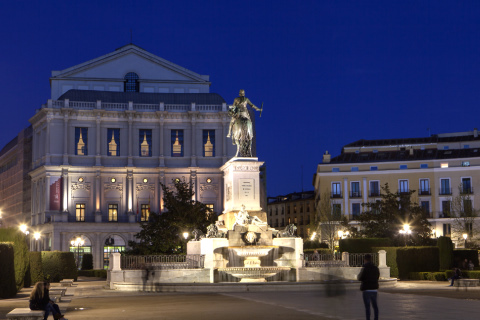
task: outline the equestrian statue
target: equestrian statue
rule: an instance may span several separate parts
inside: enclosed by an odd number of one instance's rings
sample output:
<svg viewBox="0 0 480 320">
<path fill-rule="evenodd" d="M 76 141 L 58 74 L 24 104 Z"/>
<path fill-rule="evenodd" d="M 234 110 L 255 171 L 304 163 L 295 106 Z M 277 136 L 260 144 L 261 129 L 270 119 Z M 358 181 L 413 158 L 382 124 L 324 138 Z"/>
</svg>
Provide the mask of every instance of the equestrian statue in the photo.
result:
<svg viewBox="0 0 480 320">
<path fill-rule="evenodd" d="M 242 89 L 239 93 L 239 97 L 235 98 L 232 106 L 229 107 L 228 113 L 231 118 L 231 120 L 227 137 L 232 137 L 232 143 L 237 146 L 237 151 L 235 157 L 252 157 L 251 146 L 252 148 L 253 132 L 253 127 L 249 112 L 247 105 L 260 112 L 260 118 L 263 110 L 263 103 L 261 108 L 256 107 L 245 95 L 245 91 Z"/>
</svg>

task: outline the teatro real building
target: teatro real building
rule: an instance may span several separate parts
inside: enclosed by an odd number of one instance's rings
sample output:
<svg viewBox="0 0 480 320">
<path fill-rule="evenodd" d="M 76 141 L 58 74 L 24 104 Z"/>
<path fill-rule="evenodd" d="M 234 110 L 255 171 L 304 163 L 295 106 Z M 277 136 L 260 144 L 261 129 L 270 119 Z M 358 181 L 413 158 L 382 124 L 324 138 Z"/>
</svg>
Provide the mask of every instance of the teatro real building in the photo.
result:
<svg viewBox="0 0 480 320">
<path fill-rule="evenodd" d="M 226 102 L 219 94 L 209 93 L 209 76 L 195 73 L 130 44 L 105 55 L 60 71 L 53 71 L 51 79 L 51 97 L 30 120 L 33 128 L 31 186 L 32 198 L 32 230 L 41 232 L 42 236 L 38 243 L 31 239 L 34 250 L 59 250 L 93 254 L 94 268 L 105 268 L 108 264 L 108 254 L 113 251 L 122 251 L 140 230 L 139 222 L 148 220 L 150 212 L 162 212 L 162 192 L 160 183 L 172 186 L 175 178 L 194 183 L 196 199 L 206 204 L 219 214 L 223 211 L 222 165 L 235 154 L 236 148 L 226 136 L 230 120 Z M 85 242 L 79 248 L 70 242 L 79 237 Z"/>
</svg>

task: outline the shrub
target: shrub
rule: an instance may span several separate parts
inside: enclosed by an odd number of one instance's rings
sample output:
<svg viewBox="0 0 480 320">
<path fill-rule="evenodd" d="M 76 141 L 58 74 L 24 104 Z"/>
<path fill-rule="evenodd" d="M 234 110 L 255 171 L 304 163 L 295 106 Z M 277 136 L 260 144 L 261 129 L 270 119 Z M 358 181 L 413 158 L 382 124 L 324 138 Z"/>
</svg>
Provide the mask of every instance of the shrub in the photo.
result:
<svg viewBox="0 0 480 320">
<path fill-rule="evenodd" d="M 95 269 L 91 270 L 82 270 L 78 271 L 78 275 L 81 276 L 90 277 L 94 277 L 107 278 L 107 270 L 101 269 Z"/>
<path fill-rule="evenodd" d="M 27 274 L 29 262 L 29 250 L 27 240 L 25 235 L 20 231 L 16 228 L 10 227 L 12 228 L 0 228 L 0 242 L 13 242 L 14 254 L 15 280 L 17 291 L 24 287 L 25 278 Z"/>
<path fill-rule="evenodd" d="M 426 280 L 428 276 L 429 273 L 427 272 L 411 272 L 408 274 L 408 278 L 411 280 Z"/>
<path fill-rule="evenodd" d="M 390 239 L 386 238 L 352 238 L 348 239 L 343 239 L 339 240 L 339 252 L 358 253 L 371 253 L 375 252 L 372 247 L 390 247 L 392 244 Z"/>
<path fill-rule="evenodd" d="M 475 279 L 480 279 L 480 271 L 462 271 L 462 277 L 466 278 Z"/>
<path fill-rule="evenodd" d="M 89 270 L 93 269 L 93 255 L 90 253 L 87 253 L 83 254 L 81 269 L 82 270 Z"/>
<path fill-rule="evenodd" d="M 63 279 L 77 279 L 77 268 L 75 263 L 74 254 L 71 252 L 49 251 L 43 251 L 41 261 L 42 259 L 42 268 L 45 278 L 52 282 L 58 282 Z"/>
<path fill-rule="evenodd" d="M 446 273 L 444 272 L 429 272 L 431 273 L 427 273 L 427 280 L 434 281 L 445 281 L 447 280 Z"/>
<path fill-rule="evenodd" d="M 14 253 L 14 248 L 12 243 L 0 243 L 0 298 L 5 299 L 15 297 L 17 290 L 15 280 Z"/>
<path fill-rule="evenodd" d="M 41 252 L 30 252 L 30 275 L 31 283 L 35 283 L 40 281 L 44 281 L 44 276 L 42 267 Z"/>
<path fill-rule="evenodd" d="M 448 237 L 440 236 L 437 243 L 439 250 L 439 270 L 443 271 L 445 270 L 449 270 L 452 268 L 453 260 L 453 244 L 450 237 Z"/>
<path fill-rule="evenodd" d="M 466 268 L 463 264 L 464 260 L 466 259 L 473 262 L 474 266 L 478 266 L 479 264 L 478 256 L 478 252 L 477 250 L 469 249 L 455 249 L 457 250 L 453 250 L 453 257 L 454 265 L 457 267 L 465 269 L 469 267 L 467 265 Z"/>
</svg>

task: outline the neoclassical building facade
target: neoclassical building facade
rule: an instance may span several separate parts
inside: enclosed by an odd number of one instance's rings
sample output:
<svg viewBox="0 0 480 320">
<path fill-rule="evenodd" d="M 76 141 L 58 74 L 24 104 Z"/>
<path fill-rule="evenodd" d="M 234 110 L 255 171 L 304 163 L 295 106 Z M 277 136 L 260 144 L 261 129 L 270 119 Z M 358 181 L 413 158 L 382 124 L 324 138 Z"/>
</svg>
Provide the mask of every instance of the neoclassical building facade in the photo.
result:
<svg viewBox="0 0 480 320">
<path fill-rule="evenodd" d="M 172 186 L 175 179 L 193 182 L 195 197 L 220 214 L 223 210 L 223 174 L 219 168 L 236 153 L 235 147 L 226 137 L 230 120 L 227 113 L 228 107 L 221 95 L 209 92 L 209 77 L 195 73 L 156 56 L 134 45 L 127 45 L 103 56 L 61 71 L 51 72 L 51 97 L 30 120 L 33 130 L 32 170 L 30 174 L 32 181 L 32 229 L 43 234 L 39 241 L 32 240 L 32 248 L 39 250 L 52 250 L 89 252 L 93 254 L 95 269 L 108 266 L 108 254 L 113 251 L 122 251 L 140 229 L 139 222 L 148 220 L 150 212 L 161 212 L 163 208 L 161 184 Z M 81 246 L 72 245 L 71 241 L 80 237 L 84 242 Z"/>
</svg>

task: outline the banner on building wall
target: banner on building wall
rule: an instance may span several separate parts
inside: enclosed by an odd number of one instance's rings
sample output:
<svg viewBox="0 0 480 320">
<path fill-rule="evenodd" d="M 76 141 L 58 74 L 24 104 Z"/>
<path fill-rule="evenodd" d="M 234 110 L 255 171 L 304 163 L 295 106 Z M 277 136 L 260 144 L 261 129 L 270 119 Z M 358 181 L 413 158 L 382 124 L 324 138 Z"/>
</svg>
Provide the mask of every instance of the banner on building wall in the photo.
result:
<svg viewBox="0 0 480 320">
<path fill-rule="evenodd" d="M 60 211 L 61 209 L 61 198 L 62 192 L 61 194 L 62 186 L 62 178 L 60 177 L 50 185 L 50 210 L 55 211 Z"/>
</svg>

